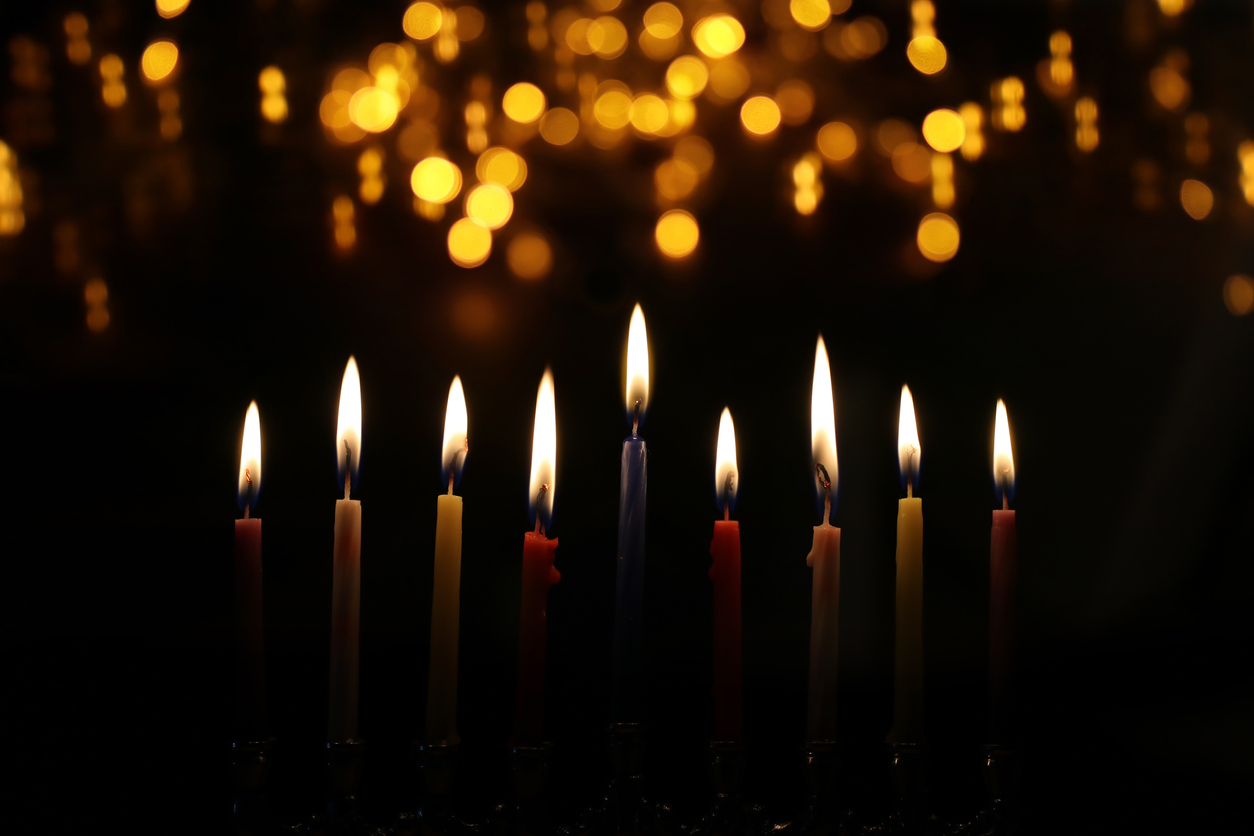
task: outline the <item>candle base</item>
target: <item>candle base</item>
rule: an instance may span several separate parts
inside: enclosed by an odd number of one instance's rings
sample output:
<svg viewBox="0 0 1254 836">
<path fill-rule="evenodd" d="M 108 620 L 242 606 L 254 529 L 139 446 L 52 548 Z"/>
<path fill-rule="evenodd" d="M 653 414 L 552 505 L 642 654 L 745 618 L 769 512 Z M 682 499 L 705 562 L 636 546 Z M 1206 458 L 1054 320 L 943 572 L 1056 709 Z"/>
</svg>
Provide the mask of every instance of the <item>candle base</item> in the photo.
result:
<svg viewBox="0 0 1254 836">
<path fill-rule="evenodd" d="M 323 814 L 314 818 L 298 832 L 325 834 L 329 836 L 369 836 L 375 831 L 361 813 L 357 795 L 364 769 L 364 743 L 360 739 L 326 744 L 325 772 L 327 783 L 327 797 Z"/>
<path fill-rule="evenodd" d="M 402 813 L 386 831 L 391 836 L 467 836 L 478 830 L 454 814 L 452 792 L 456 776 L 459 745 L 416 741 L 412 745 L 412 755 L 418 771 L 418 791 L 415 811 Z"/>
<path fill-rule="evenodd" d="M 766 814 L 761 806 L 747 803 L 744 794 L 744 779 L 746 768 L 746 748 L 744 742 L 712 741 L 709 745 L 709 758 L 708 765 L 713 797 L 710 808 L 701 820 L 687 832 L 692 836 L 758 836 L 767 830 Z"/>
<path fill-rule="evenodd" d="M 923 743 L 888 743 L 887 747 L 894 794 L 893 810 L 885 827 L 891 832 L 897 834 L 919 834 L 923 836 L 946 833 L 948 829 L 930 812 L 927 785 L 927 749 Z"/>
<path fill-rule="evenodd" d="M 1018 831 L 1021 823 L 1021 810 L 1018 803 L 1018 791 L 1021 766 L 1019 754 L 1015 748 L 997 744 L 988 744 L 983 747 L 983 769 L 985 786 L 989 797 L 988 806 L 977 814 L 973 821 L 951 831 L 957 836 L 1010 836 Z"/>
<path fill-rule="evenodd" d="M 256 741 L 237 741 L 232 743 L 232 771 L 233 775 L 232 824 L 235 832 L 244 836 L 259 836 L 277 833 L 283 830 L 272 809 L 269 796 L 269 784 L 276 738 Z"/>
<path fill-rule="evenodd" d="M 607 748 L 611 771 L 611 778 L 602 799 L 590 810 L 585 813 L 578 825 L 571 829 L 574 833 L 625 836 L 669 836 L 680 832 L 669 807 L 651 802 L 645 795 L 643 771 L 645 725 L 638 723 L 613 723 L 608 727 Z"/>
<path fill-rule="evenodd" d="M 505 810 L 505 819 L 499 827 L 495 826 L 490 827 L 491 832 L 503 836 L 556 836 L 563 831 L 550 820 L 545 789 L 547 783 L 549 758 L 552 747 L 551 742 L 532 746 L 513 746 L 510 751 L 510 768 L 513 797 L 511 805 Z"/>
<path fill-rule="evenodd" d="M 855 819 L 852 811 L 844 807 L 839 789 L 839 749 L 834 740 L 812 740 L 802 747 L 803 762 L 809 798 L 804 809 L 793 820 L 773 825 L 772 832 L 776 836 L 853 836 L 864 832 Z"/>
</svg>

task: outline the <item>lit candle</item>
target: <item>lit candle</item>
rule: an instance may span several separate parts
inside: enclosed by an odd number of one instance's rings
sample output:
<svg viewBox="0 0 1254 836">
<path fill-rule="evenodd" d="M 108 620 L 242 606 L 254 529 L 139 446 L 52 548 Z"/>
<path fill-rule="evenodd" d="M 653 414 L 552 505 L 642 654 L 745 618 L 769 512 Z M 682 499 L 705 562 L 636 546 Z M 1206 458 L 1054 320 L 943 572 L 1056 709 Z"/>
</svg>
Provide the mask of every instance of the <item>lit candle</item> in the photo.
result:
<svg viewBox="0 0 1254 836">
<path fill-rule="evenodd" d="M 899 465 L 907 496 L 899 501 L 897 536 L 896 569 L 895 720 L 888 741 L 898 743 L 922 743 L 924 739 L 924 706 L 922 632 L 923 567 L 922 559 L 923 525 L 920 499 L 912 494 L 919 478 L 920 447 L 912 397 L 907 385 L 902 388 L 899 420 Z"/>
<path fill-rule="evenodd" d="M 344 487 L 344 499 L 336 501 L 334 539 L 331 649 L 329 689 L 328 741 L 337 743 L 357 738 L 359 644 L 360 585 L 361 506 L 359 501 L 350 498 L 351 491 L 356 486 L 360 463 L 362 417 L 360 383 L 356 361 L 350 356 L 343 379 L 339 403 L 337 434 L 338 475 Z"/>
<path fill-rule="evenodd" d="M 990 565 L 990 628 L 988 741 L 995 743 L 1006 743 L 1008 712 L 1008 691 L 1013 654 L 1016 547 L 1015 511 L 1009 508 L 1009 501 L 1013 496 L 1015 479 L 1013 453 L 1005 404 L 999 399 L 996 406 L 993 461 L 995 487 L 1003 508 L 993 511 Z"/>
<path fill-rule="evenodd" d="M 724 518 L 715 522 L 710 551 L 713 560 L 709 574 L 714 586 L 713 612 L 714 622 L 714 741 L 740 741 L 742 736 L 742 642 L 740 537 L 738 521 L 729 520 L 738 490 L 738 474 L 734 428 L 729 409 L 725 408 L 721 415 L 716 445 L 715 485 L 717 501 Z"/>
<path fill-rule="evenodd" d="M 459 743 L 456 727 L 460 578 L 463 501 L 452 492 L 460 478 L 468 451 L 467 429 L 468 419 L 462 383 L 456 375 L 450 387 L 447 404 L 442 459 L 442 474 L 448 493 L 438 497 L 433 588 L 426 735 L 427 743 Z"/>
<path fill-rule="evenodd" d="M 261 474 L 261 452 L 258 408 L 254 400 L 248 407 L 242 438 L 238 486 L 238 501 L 245 517 L 235 522 L 235 560 L 237 632 L 237 672 L 236 683 L 238 732 L 242 741 L 256 741 L 264 738 L 264 684 L 262 554 L 262 537 L 261 520 L 250 516 L 259 495 Z"/>
<path fill-rule="evenodd" d="M 840 552 L 841 529 L 830 525 L 834 492 L 838 483 L 838 463 L 834 419 L 834 400 L 829 360 L 822 336 L 817 341 L 813 378 L 811 414 L 813 479 L 817 494 L 823 503 L 821 524 L 814 527 L 812 548 L 806 559 L 813 572 L 807 735 L 809 740 L 835 740 L 836 732 L 838 640 L 839 634 Z"/>
<path fill-rule="evenodd" d="M 617 597 L 613 679 L 613 721 L 618 722 L 640 722 L 640 683 L 642 647 L 642 625 L 646 487 L 647 483 L 647 453 L 644 440 L 637 432 L 646 412 L 649 390 L 649 359 L 645 322 L 641 308 L 637 303 L 631 319 L 627 348 L 625 402 L 632 429 L 631 435 L 623 442 L 620 481 L 620 504 L 617 553 Z"/>
<path fill-rule="evenodd" d="M 524 535 L 521 595 L 518 682 L 514 743 L 521 745 L 535 745 L 543 740 L 543 695 L 546 649 L 547 621 L 546 607 L 549 588 L 560 579 L 560 574 L 553 566 L 558 539 L 546 537 L 546 531 L 551 528 L 555 490 L 556 425 L 553 381 L 552 372 L 546 369 L 539 386 L 535 413 L 529 497 L 535 528 Z"/>
</svg>

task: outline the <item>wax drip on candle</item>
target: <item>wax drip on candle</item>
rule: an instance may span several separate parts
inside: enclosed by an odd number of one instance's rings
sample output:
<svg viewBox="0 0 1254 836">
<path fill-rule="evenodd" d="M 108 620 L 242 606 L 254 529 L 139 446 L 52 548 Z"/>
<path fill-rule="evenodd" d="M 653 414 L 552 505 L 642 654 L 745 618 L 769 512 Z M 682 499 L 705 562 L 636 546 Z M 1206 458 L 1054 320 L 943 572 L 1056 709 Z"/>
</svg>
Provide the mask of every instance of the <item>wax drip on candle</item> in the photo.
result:
<svg viewBox="0 0 1254 836">
<path fill-rule="evenodd" d="M 815 463 L 817 477 L 825 492 L 824 507 L 824 514 L 823 518 L 825 522 L 829 519 L 831 512 L 831 482 L 827 471 L 823 464 L 817 462 Z"/>
<path fill-rule="evenodd" d="M 543 498 L 551 486 L 547 482 L 540 486 L 536 499 L 536 508 L 541 507 Z M 538 512 L 536 515 L 536 522 L 535 533 L 541 536 L 545 536 L 545 530 L 541 516 Z"/>
</svg>

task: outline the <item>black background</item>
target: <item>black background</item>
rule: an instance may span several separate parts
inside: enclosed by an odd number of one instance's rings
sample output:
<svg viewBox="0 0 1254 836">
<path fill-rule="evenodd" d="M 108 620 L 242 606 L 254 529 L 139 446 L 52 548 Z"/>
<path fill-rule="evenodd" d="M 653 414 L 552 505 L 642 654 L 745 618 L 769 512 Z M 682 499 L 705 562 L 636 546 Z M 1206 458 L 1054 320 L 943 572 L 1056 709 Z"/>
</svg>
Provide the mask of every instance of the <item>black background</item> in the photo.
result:
<svg viewBox="0 0 1254 836">
<path fill-rule="evenodd" d="M 347 355 L 359 361 L 364 399 L 361 731 L 369 746 L 364 805 L 381 822 L 411 802 L 408 745 L 423 729 L 435 506 L 445 394 L 454 373 L 466 383 L 472 447 L 464 477 L 460 706 L 465 796 L 478 805 L 502 799 L 513 702 L 519 575 L 535 388 L 547 363 L 556 377 L 559 454 L 555 528 L 562 581 L 550 593 L 546 729 L 554 743 L 553 812 L 565 822 L 600 789 L 610 673 L 619 441 L 628 431 L 619 387 L 628 316 L 637 299 L 647 315 L 655 383 L 643 432 L 650 447 L 645 695 L 656 793 L 693 818 L 705 804 L 710 675 L 712 470 L 719 411 L 728 404 L 737 422 L 741 483 L 746 733 L 754 795 L 785 816 L 800 802 L 810 593 L 809 401 L 814 339 L 822 331 L 832 359 L 841 469 L 836 523 L 843 528 L 840 695 L 844 772 L 855 804 L 873 816 L 888 807 L 882 744 L 891 716 L 897 401 L 903 381 L 914 391 L 923 452 L 927 717 L 936 810 L 959 818 L 980 804 L 986 654 L 991 432 L 995 399 L 1006 398 L 1016 449 L 1025 809 L 1032 833 L 1120 824 L 1215 822 L 1251 780 L 1252 458 L 1254 321 L 1225 311 L 1219 290 L 1228 274 L 1254 269 L 1254 215 L 1236 191 L 1235 142 L 1254 131 L 1249 3 L 1204 3 L 1141 49 L 1124 42 L 1125 5 L 942 3 L 937 22 L 953 67 L 925 80 L 903 62 L 906 4 L 853 4 L 886 20 L 889 48 L 864 64 L 840 65 L 821 54 L 803 70 L 820 95 L 814 125 L 782 132 L 766 151 L 742 137 L 732 108 L 701 107 L 698 126 L 719 154 L 714 174 L 691 205 L 703 232 L 698 253 L 676 266 L 655 254 L 649 172 L 666 151 L 640 140 L 618 154 L 524 146 L 531 173 L 492 259 L 470 272 L 448 262 L 443 230 L 412 215 L 404 165 L 390 157 L 384 201 L 358 210 L 355 252 L 332 251 L 329 202 L 356 189 L 356 153 L 324 140 L 316 113 L 326 73 L 399 36 L 404 3 L 194 3 L 181 18 L 163 23 L 146 3 L 87 3 L 97 55 L 116 50 L 127 60 L 131 101 L 117 113 L 100 106 L 97 74 L 65 62 L 59 23 L 69 4 L 4 4 L 0 35 L 29 34 L 51 49 L 50 142 L 13 140 L 30 96 L 5 79 L 6 132 L 27 171 L 27 230 L 0 245 L 0 339 L 4 449 L 4 687 L 10 762 L 25 774 L 9 802 L 55 824 L 125 820 L 133 830 L 226 829 L 231 692 L 232 525 L 240 427 L 250 398 L 261 410 L 269 728 L 282 741 L 275 804 L 289 821 L 316 807 L 325 716 L 336 400 Z M 810 219 L 790 209 L 786 167 L 830 113 L 873 123 L 985 97 L 987 81 L 1013 72 L 1028 81 L 1028 127 L 1017 135 L 990 133 L 986 156 L 958 166 L 960 254 L 942 267 L 921 260 L 912 239 L 928 195 L 901 187 L 867 141 Z M 1088 159 L 1069 151 L 1067 114 L 1038 92 L 1031 69 L 1059 25 L 1075 36 L 1077 76 L 1102 102 L 1102 146 Z M 1195 169 L 1183 161 L 1179 120 L 1151 109 L 1144 74 L 1171 44 L 1190 50 L 1194 105 L 1212 115 L 1212 163 Z M 490 70 L 498 93 L 527 67 L 520 5 L 491 12 L 498 49 L 467 44 L 459 63 L 430 77 L 457 98 L 472 67 Z M 137 55 L 159 33 L 179 39 L 184 136 L 169 144 L 156 134 L 155 96 L 134 79 Z M 553 275 L 535 284 L 512 279 L 500 251 L 514 225 L 544 228 L 558 253 Z M 256 72 L 270 62 L 286 68 L 292 117 L 276 130 L 257 118 Z M 1143 214 L 1132 207 L 1131 161 L 1144 155 L 1162 162 L 1164 209 Z M 83 327 L 82 280 L 97 273 L 109 282 L 111 326 L 98 336 Z M 83 271 L 69 277 L 53 269 L 53 227 L 68 218 L 82 229 Z M 1216 212 L 1199 224 L 1179 210 L 1173 191 L 1187 174 L 1216 188 Z M 443 110 L 446 144 L 459 152 L 457 105 Z M 749 13 L 751 46 L 766 27 Z"/>
</svg>

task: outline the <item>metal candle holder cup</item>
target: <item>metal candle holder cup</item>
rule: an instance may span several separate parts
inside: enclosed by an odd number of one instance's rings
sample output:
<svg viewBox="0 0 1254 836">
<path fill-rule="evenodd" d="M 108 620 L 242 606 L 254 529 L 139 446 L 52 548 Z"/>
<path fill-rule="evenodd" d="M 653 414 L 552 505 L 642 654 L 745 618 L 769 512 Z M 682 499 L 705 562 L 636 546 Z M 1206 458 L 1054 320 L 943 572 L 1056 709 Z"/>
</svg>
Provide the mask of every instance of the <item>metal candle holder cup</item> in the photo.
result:
<svg viewBox="0 0 1254 836">
<path fill-rule="evenodd" d="M 765 814 L 760 806 L 746 803 L 744 791 L 744 783 L 747 761 L 745 744 L 741 742 L 713 741 L 709 744 L 709 757 L 708 766 L 713 796 L 710 808 L 701 820 L 689 832 L 690 836 L 757 836 L 767 829 Z"/>
<path fill-rule="evenodd" d="M 271 806 L 268 791 L 276 738 L 257 741 L 238 741 L 232 743 L 232 763 L 233 793 L 231 819 L 235 832 L 244 836 L 261 836 L 279 832 L 281 828 Z"/>
<path fill-rule="evenodd" d="M 809 797 L 804 808 L 792 821 L 777 824 L 771 829 L 775 836 L 852 836 L 861 832 L 854 821 L 852 811 L 844 808 L 839 790 L 839 750 L 836 742 L 831 740 L 814 740 L 805 744 L 802 749 L 804 770 Z"/>
</svg>

